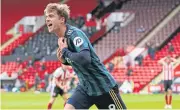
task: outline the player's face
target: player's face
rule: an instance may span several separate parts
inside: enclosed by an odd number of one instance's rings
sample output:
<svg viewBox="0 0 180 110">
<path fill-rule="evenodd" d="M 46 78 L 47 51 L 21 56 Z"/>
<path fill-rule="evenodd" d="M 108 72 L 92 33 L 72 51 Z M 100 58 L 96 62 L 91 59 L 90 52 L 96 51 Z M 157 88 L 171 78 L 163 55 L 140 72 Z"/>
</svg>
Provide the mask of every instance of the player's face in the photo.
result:
<svg viewBox="0 0 180 110">
<path fill-rule="evenodd" d="M 45 14 L 46 25 L 47 25 L 49 32 L 58 32 L 60 29 L 62 22 L 62 17 L 59 16 L 55 10 L 53 11 L 47 11 Z"/>
<path fill-rule="evenodd" d="M 168 57 L 166 60 L 166 63 L 170 63 L 171 61 L 170 57 L 169 59 Z"/>
</svg>

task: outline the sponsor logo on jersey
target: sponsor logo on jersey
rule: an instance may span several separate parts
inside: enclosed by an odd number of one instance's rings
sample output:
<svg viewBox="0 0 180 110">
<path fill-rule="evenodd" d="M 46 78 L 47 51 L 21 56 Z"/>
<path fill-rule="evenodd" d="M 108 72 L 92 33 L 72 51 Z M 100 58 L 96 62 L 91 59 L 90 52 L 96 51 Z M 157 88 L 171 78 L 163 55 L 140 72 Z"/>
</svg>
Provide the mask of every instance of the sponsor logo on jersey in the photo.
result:
<svg viewBox="0 0 180 110">
<path fill-rule="evenodd" d="M 73 41 L 74 45 L 77 47 L 81 46 L 83 43 L 84 42 L 82 38 L 80 37 L 75 37 Z"/>
<path fill-rule="evenodd" d="M 71 64 L 73 61 L 72 61 L 68 58 L 67 57 L 65 58 L 67 62 Z"/>
</svg>

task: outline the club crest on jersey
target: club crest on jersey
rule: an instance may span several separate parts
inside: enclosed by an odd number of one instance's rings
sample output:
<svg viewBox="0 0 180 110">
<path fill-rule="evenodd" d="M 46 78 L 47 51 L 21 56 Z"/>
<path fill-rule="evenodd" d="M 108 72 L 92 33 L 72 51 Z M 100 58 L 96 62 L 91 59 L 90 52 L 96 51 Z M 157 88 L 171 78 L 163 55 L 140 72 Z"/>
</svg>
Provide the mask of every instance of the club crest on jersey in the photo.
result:
<svg viewBox="0 0 180 110">
<path fill-rule="evenodd" d="M 74 30 L 68 30 L 67 35 L 71 35 L 73 31 Z"/>
<path fill-rule="evenodd" d="M 74 45 L 77 47 L 81 46 L 83 43 L 84 42 L 82 38 L 78 37 L 75 37 L 73 41 Z"/>
</svg>

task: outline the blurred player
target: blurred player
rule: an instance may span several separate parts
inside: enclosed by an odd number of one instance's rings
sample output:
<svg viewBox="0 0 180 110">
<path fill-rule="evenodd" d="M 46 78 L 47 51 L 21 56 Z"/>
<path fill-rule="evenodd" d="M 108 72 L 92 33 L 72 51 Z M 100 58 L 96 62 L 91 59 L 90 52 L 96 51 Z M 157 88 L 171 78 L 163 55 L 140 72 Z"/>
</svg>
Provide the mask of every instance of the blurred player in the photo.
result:
<svg viewBox="0 0 180 110">
<path fill-rule="evenodd" d="M 166 104 L 164 108 L 172 108 L 171 102 L 172 100 L 172 84 L 174 77 L 174 73 L 173 66 L 175 62 L 176 64 L 177 60 L 173 58 L 172 59 L 169 55 L 168 57 L 166 57 L 160 60 L 160 62 L 163 66 L 164 82 L 165 96 L 165 98 Z"/>
<path fill-rule="evenodd" d="M 66 85 L 67 78 L 69 74 L 69 71 L 67 70 L 65 65 L 62 65 L 62 66 L 56 69 L 53 74 L 51 78 L 50 77 L 50 82 L 48 87 L 47 90 L 48 91 L 50 91 L 51 95 L 50 102 L 49 100 L 48 106 L 48 110 L 49 110 L 52 108 L 53 102 L 54 104 L 56 97 L 59 95 L 57 94 L 61 95 L 65 103 L 67 100 L 68 96 L 66 92 L 67 92 L 68 87 L 67 86 L 69 85 Z"/>
<path fill-rule="evenodd" d="M 126 109 L 126 107 L 120 96 L 118 88 L 118 86 L 112 76 L 105 67 L 100 61 L 93 48 L 89 40 L 85 34 L 79 29 L 70 25 L 66 24 L 67 19 L 68 20 L 70 13 L 69 7 L 65 4 L 49 3 L 51 4 L 48 4 L 45 10 L 44 10 L 46 22 L 49 32 L 54 33 L 59 37 L 58 42 L 59 47 L 57 51 L 57 56 L 60 61 L 64 64 L 72 66 L 79 79 L 79 83 L 74 92 L 72 96 L 68 99 L 64 109 L 88 109 L 94 104 L 96 105 L 98 109 Z"/>
</svg>

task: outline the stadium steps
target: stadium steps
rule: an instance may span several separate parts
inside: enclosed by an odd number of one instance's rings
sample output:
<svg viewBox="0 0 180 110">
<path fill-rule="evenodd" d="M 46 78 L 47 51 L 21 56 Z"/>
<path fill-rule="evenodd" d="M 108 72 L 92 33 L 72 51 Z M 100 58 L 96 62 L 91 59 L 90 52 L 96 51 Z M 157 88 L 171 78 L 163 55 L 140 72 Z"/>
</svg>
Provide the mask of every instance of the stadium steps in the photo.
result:
<svg viewBox="0 0 180 110">
<path fill-rule="evenodd" d="M 79 1 L 67 0 L 63 0 L 62 3 L 67 3 L 71 8 L 71 12 L 72 10 L 73 16 L 79 15 L 78 14 L 80 13 L 85 16 L 87 13 L 91 11 L 91 9 L 95 8 L 96 4 L 97 4 L 95 0 L 88 1 L 88 8 L 87 6 L 85 10 L 80 9 L 80 7 L 78 6 L 81 2 L 85 2 L 87 1 L 77 0 Z M 9 41 L 5 43 L 1 46 L 0 51 L 4 51 L 2 50 L 4 49 L 16 40 L 18 40 L 18 39 L 20 36 L 20 34 L 16 35 L 15 35 L 9 40 L 7 40 Z M 19 16 L 23 16 L 24 13 L 22 11 L 21 15 L 18 16 L 19 18 L 23 18 Z M 13 33 L 13 29 L 11 29 L 10 33 Z M 38 12 L 33 12 L 35 13 L 39 13 L 39 9 L 38 11 L 37 9 Z M 54 0 L 52 1 L 56 1 L 58 0 Z M 47 2 L 49 0 L 45 1 Z M 32 15 L 31 13 L 30 15 Z M 29 37 L 31 37 L 30 35 Z M 44 7 L 43 8 L 44 10 Z M 15 24 L 15 21 L 14 22 Z"/>
<path fill-rule="evenodd" d="M 11 34 L 13 30 L 14 29 L 10 29 L 7 33 L 4 34 L 6 35 L 1 35 L 1 46 L 2 46 L 14 36 Z"/>
<path fill-rule="evenodd" d="M 175 58 L 179 55 L 180 55 L 179 51 L 180 49 L 180 44 L 175 42 L 179 42 L 180 40 L 179 41 L 180 37 L 180 35 L 178 32 L 177 34 L 174 39 L 173 39 L 170 41 L 174 47 L 175 50 L 169 54 L 168 54 L 167 50 L 168 51 L 167 45 L 163 46 L 165 47 L 163 48 L 159 51 L 156 53 L 156 57 L 155 60 L 158 65 L 158 62 L 160 59 L 165 57 L 166 56 L 170 55 L 170 56 Z M 148 88 L 148 85 L 152 84 L 156 84 L 160 79 L 161 81 L 162 76 L 162 72 L 161 72 L 157 75 L 148 83 L 142 88 L 142 92 L 147 92 Z M 148 60 L 147 57 L 143 60 L 146 61 L 150 62 L 149 63 L 149 65 L 152 61 L 153 60 Z M 173 66 L 175 67 L 179 65 L 178 63 L 177 65 Z M 177 59 L 180 60 L 180 58 Z"/>
<path fill-rule="evenodd" d="M 9 34 L 13 35 L 13 37 L 7 41 L 1 46 L 0 51 L 1 51 L 13 42 L 21 36 L 21 34 L 14 34 L 13 30 L 14 32 L 14 27 L 13 29 L 9 29 L 11 30 L 6 33 Z"/>
<path fill-rule="evenodd" d="M 1 22 L 2 27 L 3 27 L 1 31 L 2 31 L 2 36 L 0 37 L 4 38 L 2 37 L 7 37 L 6 34 L 6 33 L 10 28 L 10 32 L 14 29 L 12 28 L 17 21 L 18 21 L 25 16 L 30 15 L 36 15 L 34 16 L 39 15 L 43 13 L 42 10 L 43 10 L 45 5 L 50 2 L 49 0 L 45 0 L 42 2 L 36 1 L 32 1 L 28 2 L 23 0 L 19 0 L 15 1 L 18 3 L 12 4 L 14 3 L 10 0 L 4 0 L 2 3 L 2 24 Z M 9 40 L 4 43 L 3 44 L 1 47 L 1 51 L 5 48 L 15 40 L 19 38 L 16 36 L 20 36 L 21 35 L 14 36 Z M 52 3 L 53 2 L 57 1 L 59 0 L 51 0 Z M 11 13 L 14 12 L 18 12 L 18 14 L 16 13 Z M 10 13 L 12 14 L 7 14 Z M 22 10 L 23 8 L 23 12 Z"/>
<path fill-rule="evenodd" d="M 174 16 L 178 15 L 180 11 L 180 5 L 176 7 L 161 23 L 160 22 L 158 26 L 151 31 L 148 35 L 144 37 L 144 40 L 143 40 L 135 46 L 138 47 L 144 47 L 145 43 L 146 43 L 158 33 L 162 28 L 172 20 Z M 117 50 L 113 53 L 113 54 L 103 61 L 105 64 L 117 56 L 117 53 L 119 53 L 119 49 Z"/>
<path fill-rule="evenodd" d="M 14 34 L 13 37 L 6 42 L 1 46 L 0 51 L 1 51 L 8 46 L 22 35 L 20 34 Z"/>
<path fill-rule="evenodd" d="M 156 85 L 157 84 L 162 80 L 163 76 L 163 72 L 162 72 L 157 76 L 150 82 L 148 82 L 150 83 L 146 85 L 140 92 L 144 93 L 148 93 L 148 87 L 151 85 Z M 179 62 L 175 64 L 173 68 L 175 69 L 178 65 L 180 65 L 179 61 L 180 63 L 180 61 L 180 58 L 177 59 Z"/>
<path fill-rule="evenodd" d="M 53 2 L 59 2 L 59 0 L 44 0 L 42 1 L 44 2 L 35 0 L 31 1 L 17 0 L 15 1 L 17 2 L 15 2 L 11 0 L 3 0 L 2 3 L 2 21 L 1 23 L 2 27 L 1 31 L 2 35 L 1 38 L 6 37 L 6 32 L 13 27 L 15 23 L 25 16 L 32 16 L 41 15 L 43 14 L 44 6 L 48 4 L 46 3 Z M 15 13 L 12 13 L 13 12 Z M 9 14 L 10 13 L 12 14 Z"/>
<path fill-rule="evenodd" d="M 138 40 L 136 44 L 135 46 L 139 47 L 143 46 L 144 47 L 146 42 L 147 42 L 151 39 L 152 41 L 152 38 L 156 37 L 157 33 L 162 31 L 162 28 L 166 27 L 166 25 L 168 25 L 173 19 L 175 17 L 179 14 L 177 13 L 180 12 L 179 8 L 180 6 L 176 6 L 176 7 L 174 6 L 172 10 L 171 8 L 171 11 L 162 17 L 165 17 L 158 22 L 157 23 L 155 26 L 155 28 L 153 28 L 149 30 L 148 30 L 147 34 L 143 35 L 144 41 L 143 39 L 139 41 Z M 116 53 L 119 53 L 118 51 L 120 50 L 118 49 L 117 49 L 111 48 L 110 50 L 112 51 L 107 53 L 111 55 L 107 56 L 105 53 L 105 55 L 100 52 L 99 52 L 98 56 L 99 54 L 100 58 L 103 62 L 107 62 L 111 60 L 109 59 L 113 59 L 115 57 Z M 121 35 L 122 36 L 123 36 L 122 38 L 125 38 L 121 40 L 121 44 L 120 41 L 118 44 L 117 42 L 118 46 L 118 48 L 126 47 L 127 46 L 133 44 L 131 45 L 135 45 L 133 43 L 129 44 L 128 45 L 129 41 L 130 41 L 132 42 L 133 40 L 128 40 L 132 38 L 126 39 L 127 37 L 124 35 L 125 36 Z M 117 43 L 112 44 L 114 43 L 111 44 L 110 42 L 110 46 L 112 46 L 117 47 L 115 44 Z M 108 39 L 112 39 L 112 38 L 117 35 L 113 35 L 113 37 L 109 37 Z M 149 38 L 148 36 L 152 33 L 153 33 Z M 96 48 L 100 47 L 101 46 L 97 46 L 95 45 Z M 118 40 L 115 41 L 118 41 L 119 39 L 121 37 L 117 38 Z M 135 42 L 138 39 L 134 40 Z M 124 33 L 120 33 L 118 34 L 122 34 Z M 122 43 L 122 47 L 120 46 Z M 102 41 L 104 42 L 103 38 Z M 153 30 L 157 29 L 156 30 L 156 31 Z M 160 26 L 161 28 L 158 27 Z M 123 31 L 122 29 L 121 32 Z M 126 31 L 128 32 L 130 31 Z M 168 30 L 167 32 L 169 32 Z M 125 33 L 127 34 L 129 33 Z M 138 34 L 137 36 L 139 36 Z M 101 45 L 100 43 L 99 45 Z M 99 49 L 95 49 L 97 50 Z"/>
<path fill-rule="evenodd" d="M 157 34 L 159 30 L 160 31 L 167 23 L 168 25 L 168 21 L 169 23 L 173 17 L 177 15 L 180 11 L 180 5 L 179 5 L 170 13 L 169 14 L 169 15 L 164 18 L 164 20 L 160 23 L 158 23 L 160 24 L 155 27 L 157 28 L 155 28 L 150 32 L 149 33 L 141 42 L 136 45 L 138 47 L 142 47 L 152 38 L 156 35 L 156 32 Z"/>
<path fill-rule="evenodd" d="M 10 41 L 9 45 L 8 45 L 4 48 L 1 50 L 1 55 L 7 55 L 11 54 L 12 51 L 21 44 L 25 43 L 26 39 L 27 41 L 30 35 L 31 37 L 32 33 L 25 33 L 27 34 L 23 34 L 16 38 L 15 36 L 14 39 L 10 40 L 9 43 Z"/>
<path fill-rule="evenodd" d="M 134 92 L 138 92 L 143 89 L 155 78 L 162 72 L 162 67 L 159 63 L 158 65 L 158 60 L 168 55 L 168 51 L 167 44 L 166 46 L 156 53 L 156 55 L 155 60 L 153 60 L 148 56 L 146 56 L 143 60 L 143 66 L 134 65 L 136 66 L 131 68 L 134 70 L 132 76 L 130 76 L 129 80 L 134 80 Z M 115 61 L 115 58 L 111 60 L 113 62 L 114 60 L 115 67 L 114 72 L 113 70 L 112 74 L 119 83 L 120 81 L 120 83 L 128 79 L 126 75 L 126 70 L 124 66 L 123 68 L 123 64 L 121 68 L 117 63 L 119 61 Z M 176 33 L 178 34 L 171 40 L 171 42 L 174 47 L 174 52 L 170 53 L 171 56 L 175 58 L 179 55 L 180 55 L 180 47 L 179 43 L 180 39 L 180 33 Z"/>
<path fill-rule="evenodd" d="M 21 35 L 22 34 L 15 34 L 14 31 L 14 27 L 10 29 L 7 33 L 8 34 L 12 34 L 13 36 L 13 37 L 9 39 L 9 40 L 2 44 L 1 49 L 0 47 L 0 51 L 1 51 L 13 42 L 18 39 Z M 8 29 L 9 27 L 15 25 L 13 24 L 21 18 L 23 18 L 24 14 L 24 12 L 21 13 L 20 12 L 18 16 L 16 16 L 17 18 L 12 20 L 15 20 L 11 23 L 10 21 L 10 23 L 4 19 L 4 22 L 8 22 L 9 24 L 7 26 Z M 64 1 L 60 1 L 63 3 L 69 2 L 71 0 L 62 0 Z M 4 5 L 10 5 L 7 1 L 7 4 L 5 1 Z M 13 11 L 17 11 L 19 8 L 16 9 L 15 7 L 16 10 Z M 45 8 L 43 6 L 42 4 L 42 8 Z M 10 16 L 7 18 L 12 18 Z M 48 0 L 46 1 L 48 4 Z M 53 1 L 58 1 L 56 0 L 55 0 Z M 39 9 L 39 8 L 40 7 L 36 8 Z M 34 13 L 39 13 L 37 12 L 36 12 Z M 31 14 L 29 15 L 34 15 L 32 14 Z M 5 32 L 4 30 L 3 33 Z M 21 7 L 20 5 L 19 7 Z"/>
</svg>

